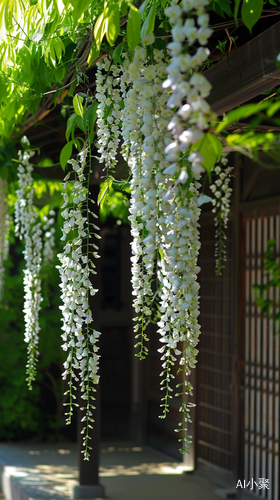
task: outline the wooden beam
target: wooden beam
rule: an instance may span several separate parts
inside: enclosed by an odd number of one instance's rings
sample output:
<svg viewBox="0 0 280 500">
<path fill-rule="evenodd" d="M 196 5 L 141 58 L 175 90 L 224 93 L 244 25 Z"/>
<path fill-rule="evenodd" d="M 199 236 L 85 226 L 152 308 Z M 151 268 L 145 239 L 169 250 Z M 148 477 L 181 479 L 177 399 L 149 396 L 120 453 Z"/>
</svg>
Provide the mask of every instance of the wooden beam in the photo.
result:
<svg viewBox="0 0 280 500">
<path fill-rule="evenodd" d="M 204 72 L 205 77 L 209 80 L 212 85 L 212 90 L 208 99 L 213 111 L 220 115 L 240 105 L 266 91 L 280 84 L 280 69 L 277 68 L 276 62 L 276 58 L 280 51 L 280 39 L 279 35 L 280 27 L 280 22 L 278 22 L 239 49 L 227 55 L 227 57 Z"/>
</svg>

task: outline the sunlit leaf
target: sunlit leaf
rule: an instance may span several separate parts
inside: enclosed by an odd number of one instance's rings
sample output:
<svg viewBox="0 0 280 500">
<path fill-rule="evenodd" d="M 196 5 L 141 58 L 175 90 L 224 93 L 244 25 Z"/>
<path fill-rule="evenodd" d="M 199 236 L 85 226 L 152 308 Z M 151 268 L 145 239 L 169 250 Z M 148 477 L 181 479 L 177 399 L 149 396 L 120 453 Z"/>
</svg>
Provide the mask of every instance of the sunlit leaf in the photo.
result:
<svg viewBox="0 0 280 500">
<path fill-rule="evenodd" d="M 71 3 L 74 9 L 73 10 L 73 17 L 75 25 L 77 24 L 82 15 L 89 7 L 94 5 L 95 3 L 96 5 L 96 1 L 93 2 L 93 0 L 70 0 Z"/>
<path fill-rule="evenodd" d="M 270 104 L 267 100 L 262 103 L 258 104 L 246 104 L 235 109 L 229 112 L 216 128 L 215 133 L 219 133 L 223 130 L 229 125 L 242 119 L 247 118 L 263 110 L 270 106 Z"/>
<path fill-rule="evenodd" d="M 54 162 L 53 161 L 51 158 L 45 157 L 43 158 L 39 161 L 38 161 L 37 165 L 44 168 L 48 168 L 53 167 Z"/>
<path fill-rule="evenodd" d="M 105 182 L 101 183 L 100 188 L 100 190 L 98 196 L 98 204 L 102 209 L 102 206 L 106 198 L 106 195 L 108 191 L 109 193 L 113 182 L 113 178 L 111 177 L 109 177 Z"/>
<path fill-rule="evenodd" d="M 77 93 L 74 97 L 73 102 L 74 109 L 76 114 L 81 117 L 83 118 L 84 114 L 83 101 L 83 97 L 78 94 Z"/>
<path fill-rule="evenodd" d="M 99 17 L 96 22 L 94 29 L 94 35 L 96 42 L 97 49 L 100 49 L 103 38 L 107 29 L 108 19 L 107 17 L 108 9 L 105 9 Z"/>
<path fill-rule="evenodd" d="M 107 39 L 110 45 L 113 45 L 115 42 L 120 30 L 120 20 L 119 5 L 116 3 L 111 3 L 110 5 L 110 9 L 108 15 L 108 22 L 106 34 Z"/>
<path fill-rule="evenodd" d="M 153 33 L 154 29 L 156 13 L 156 8 L 155 4 L 153 4 L 150 9 L 148 14 L 143 24 L 141 31 L 141 38 L 142 40 L 148 35 L 152 33 Z"/>
<path fill-rule="evenodd" d="M 271 105 L 270 106 L 267 111 L 267 116 L 272 117 L 280 108 L 280 102 L 278 102 L 280 101 L 276 102 Z"/>
<path fill-rule="evenodd" d="M 217 137 L 211 133 L 206 133 L 202 139 L 197 143 L 195 144 L 195 148 L 202 154 L 205 159 L 201 163 L 209 173 L 217 161 L 221 157 L 223 149 L 223 145 L 221 141 Z"/>
<path fill-rule="evenodd" d="M 135 48 L 140 42 L 141 17 L 139 13 L 137 8 L 133 5 L 131 5 L 127 24 L 127 40 L 130 51 L 131 49 L 132 54 Z"/>
<path fill-rule="evenodd" d="M 276 135 L 271 132 L 258 133 L 251 131 L 243 134 L 229 134 L 226 139 L 230 146 L 234 147 L 235 145 L 248 148 L 256 148 L 261 145 L 264 149 L 268 148 L 272 143 L 276 141 Z"/>
<path fill-rule="evenodd" d="M 149 0 L 144 0 L 144 1 L 140 6 L 138 10 L 139 14 L 140 14 L 142 19 L 143 19 L 143 17 L 146 7 L 148 4 Z"/>
</svg>

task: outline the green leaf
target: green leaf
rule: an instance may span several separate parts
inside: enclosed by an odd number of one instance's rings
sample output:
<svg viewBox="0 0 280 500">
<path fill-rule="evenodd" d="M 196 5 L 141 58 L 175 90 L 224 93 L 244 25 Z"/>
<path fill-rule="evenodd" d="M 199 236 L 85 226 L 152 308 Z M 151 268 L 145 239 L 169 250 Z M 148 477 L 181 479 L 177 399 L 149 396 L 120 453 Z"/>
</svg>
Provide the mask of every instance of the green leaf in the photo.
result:
<svg viewBox="0 0 280 500">
<path fill-rule="evenodd" d="M 84 114 L 84 109 L 82 103 L 83 105 L 83 97 L 82 97 L 78 94 L 76 94 L 73 100 L 73 104 L 74 108 L 76 114 L 83 118 Z"/>
<path fill-rule="evenodd" d="M 229 145 L 232 147 L 236 146 L 236 145 L 254 149 L 255 148 L 260 145 L 263 147 L 263 150 L 266 150 L 270 148 L 272 143 L 276 141 L 276 135 L 270 132 L 258 133 L 251 131 L 243 134 L 229 134 L 226 139 Z"/>
<path fill-rule="evenodd" d="M 92 0 L 70 0 L 70 2 L 72 5 L 74 9 L 73 10 L 73 16 L 74 24 L 77 25 L 78 21 L 81 17 L 84 12 L 93 4 L 96 4 L 96 0 L 94 3 Z"/>
<path fill-rule="evenodd" d="M 141 17 L 139 13 L 137 8 L 133 5 L 131 5 L 127 24 L 127 40 L 130 51 L 133 53 L 135 48 L 140 42 Z"/>
<path fill-rule="evenodd" d="M 65 134 L 67 142 L 68 140 L 69 142 L 70 133 L 72 136 L 73 139 L 75 128 L 75 126 L 77 118 L 77 114 L 75 113 L 73 113 L 69 118 L 67 122 L 66 134 Z"/>
<path fill-rule="evenodd" d="M 142 40 L 148 35 L 152 33 L 153 33 L 155 24 L 156 11 L 156 7 L 154 3 L 151 7 L 149 12 L 143 24 L 141 31 L 141 40 Z"/>
<path fill-rule="evenodd" d="M 85 118 L 84 120 L 85 116 L 83 118 L 79 116 L 77 116 L 77 120 L 76 121 L 77 127 L 81 130 L 86 134 L 87 132 L 87 126 L 86 122 Z"/>
<path fill-rule="evenodd" d="M 116 48 L 113 53 L 113 58 L 114 64 L 122 64 L 121 55 L 123 51 L 124 46 L 124 42 L 121 42 Z"/>
<path fill-rule="evenodd" d="M 141 5 L 138 10 L 139 14 L 140 14 L 142 19 L 143 19 L 143 17 L 147 4 L 148 6 L 148 1 L 150 0 L 145 0 Z"/>
<path fill-rule="evenodd" d="M 48 168 L 53 167 L 54 163 L 52 159 L 47 157 L 42 158 L 40 161 L 38 161 L 37 165 L 43 168 Z"/>
<path fill-rule="evenodd" d="M 100 53 L 100 47 L 98 48 L 95 40 L 93 40 L 92 43 L 88 58 L 87 60 L 88 66 L 91 66 L 97 59 Z"/>
<path fill-rule="evenodd" d="M 94 35 L 96 42 L 97 49 L 100 50 L 101 44 L 106 31 L 108 22 L 108 18 L 106 17 L 108 12 L 108 8 L 106 8 L 99 17 L 96 22 L 94 29 Z"/>
<path fill-rule="evenodd" d="M 110 191 L 114 179 L 111 177 L 110 177 L 104 182 L 102 184 L 101 182 L 100 189 L 98 196 L 98 205 L 99 205 L 101 209 L 106 198 L 106 193 Z"/>
<path fill-rule="evenodd" d="M 241 0 L 235 0 L 234 13 L 234 18 L 237 20 L 239 9 L 239 5 L 240 7 Z"/>
<path fill-rule="evenodd" d="M 120 30 L 120 17 L 119 6 L 117 3 L 113 3 L 110 8 L 108 16 L 108 22 L 106 36 L 108 41 L 111 46 L 114 45 Z"/>
<path fill-rule="evenodd" d="M 275 102 L 268 108 L 267 112 L 267 116 L 269 117 L 272 117 L 280 108 L 280 102 Z"/>
<path fill-rule="evenodd" d="M 93 131 L 89 132 L 89 133 L 87 137 L 88 142 L 90 146 L 94 143 L 93 142 L 95 136 L 95 132 Z"/>
<path fill-rule="evenodd" d="M 253 27 L 259 19 L 261 15 L 263 8 L 263 0 L 243 0 L 243 2 L 241 10 L 241 16 L 243 21 L 245 25 L 250 31 L 251 33 Z"/>
<path fill-rule="evenodd" d="M 273 237 L 273 239 L 269 239 L 267 242 L 267 247 L 270 248 L 271 246 L 273 249 L 276 245 L 276 241 Z"/>
<path fill-rule="evenodd" d="M 229 125 L 240 120 L 240 119 L 244 119 L 257 113 L 270 106 L 270 103 L 267 101 L 259 104 L 246 104 L 242 106 L 229 112 L 225 117 L 219 124 L 216 129 L 215 133 L 218 134 L 223 130 Z"/>
<path fill-rule="evenodd" d="M 66 72 L 65 70 L 65 66 L 60 66 L 55 70 L 54 75 L 54 77 L 57 82 L 60 83 L 63 81 Z"/>
<path fill-rule="evenodd" d="M 75 137 L 72 142 L 73 142 L 73 144 L 80 153 L 80 151 L 84 142 L 84 140 L 80 137 Z"/>
<path fill-rule="evenodd" d="M 68 160 L 71 158 L 73 146 L 72 140 L 65 145 L 61 151 L 60 156 L 60 163 L 63 170 L 65 170 Z"/>
<path fill-rule="evenodd" d="M 224 18 L 226 13 L 228 16 L 232 16 L 231 7 L 231 0 L 211 0 L 210 2 L 207 10 L 212 10 Z"/>
<path fill-rule="evenodd" d="M 218 44 L 216 46 L 217 49 L 221 51 L 221 52 L 225 54 L 226 50 L 226 46 L 228 42 L 228 40 L 223 41 L 225 42 L 219 41 Z"/>
<path fill-rule="evenodd" d="M 97 116 L 97 109 L 98 105 L 96 101 L 94 103 L 90 105 L 87 109 L 88 127 L 89 132 L 93 131 L 94 124 L 96 120 Z"/>
<path fill-rule="evenodd" d="M 195 144 L 195 148 L 202 154 L 205 160 L 201 162 L 207 171 L 209 173 L 215 164 L 217 160 L 221 157 L 223 149 L 223 145 L 221 141 L 217 137 L 211 133 L 206 133 L 202 139 L 199 142 Z"/>
<path fill-rule="evenodd" d="M 159 246 L 158 253 L 159 251 L 160 260 L 163 260 L 164 259 L 164 255 L 162 250 Z"/>
</svg>

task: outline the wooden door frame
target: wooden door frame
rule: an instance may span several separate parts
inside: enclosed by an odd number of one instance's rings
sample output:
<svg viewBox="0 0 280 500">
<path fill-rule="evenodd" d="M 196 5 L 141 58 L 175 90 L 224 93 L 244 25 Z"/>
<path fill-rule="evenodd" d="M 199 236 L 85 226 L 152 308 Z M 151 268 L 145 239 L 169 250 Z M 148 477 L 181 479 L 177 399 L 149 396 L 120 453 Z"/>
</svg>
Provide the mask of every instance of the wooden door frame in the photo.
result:
<svg viewBox="0 0 280 500">
<path fill-rule="evenodd" d="M 245 378 L 244 361 L 244 351 L 245 347 L 244 340 L 244 318 L 245 280 L 245 270 L 244 266 L 245 252 L 245 229 L 240 207 L 241 191 L 241 175 L 238 154 L 234 154 L 234 198 L 233 203 L 234 243 L 234 253 L 233 266 L 234 276 L 233 285 L 234 291 L 233 295 L 234 299 L 234 351 L 233 374 L 233 401 L 232 408 L 234 409 L 232 442 L 233 458 L 233 470 L 236 481 L 243 476 L 244 466 L 244 382 Z"/>
</svg>

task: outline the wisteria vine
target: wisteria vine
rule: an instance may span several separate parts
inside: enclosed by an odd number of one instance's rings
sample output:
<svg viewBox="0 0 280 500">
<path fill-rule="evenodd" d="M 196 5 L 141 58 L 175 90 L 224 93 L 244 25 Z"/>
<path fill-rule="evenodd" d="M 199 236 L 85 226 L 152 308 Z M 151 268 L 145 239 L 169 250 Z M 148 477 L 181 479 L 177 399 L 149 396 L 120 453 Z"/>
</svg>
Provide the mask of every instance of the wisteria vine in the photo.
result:
<svg viewBox="0 0 280 500">
<path fill-rule="evenodd" d="M 3 298 L 4 283 L 5 273 L 5 262 L 8 258 L 9 250 L 9 243 L 10 221 L 11 217 L 10 217 L 8 209 L 8 205 L 5 200 L 7 187 L 7 183 L 0 178 L 0 300 L 4 299 Z"/>
<path fill-rule="evenodd" d="M 97 253 L 98 247 L 92 240 L 91 233 L 99 239 L 98 228 L 92 220 L 98 216 L 91 210 L 92 199 L 90 199 L 89 184 L 91 169 L 89 158 L 89 148 L 86 143 L 83 149 L 79 154 L 77 160 L 71 159 L 68 163 L 73 167 L 64 180 L 63 186 L 64 190 L 63 195 L 64 200 L 62 216 L 64 220 L 61 240 L 65 242 L 63 252 L 58 255 L 60 262 L 59 269 L 61 280 L 61 291 L 63 324 L 62 329 L 63 350 L 67 352 L 67 358 L 64 364 L 63 380 L 68 378 L 68 389 L 65 394 L 69 399 L 65 404 L 68 408 L 66 424 L 70 424 L 72 419 L 74 406 L 80 407 L 84 414 L 82 418 L 84 425 L 82 430 L 83 438 L 83 452 L 85 460 L 89 460 L 91 447 L 88 441 L 92 438 L 89 434 L 93 424 L 94 393 L 97 389 L 93 386 L 99 382 L 98 367 L 99 359 L 97 343 L 101 333 L 94 329 L 90 301 L 90 297 L 96 294 L 98 290 L 94 289 L 91 283 L 91 275 L 96 274 L 94 260 L 99 257 Z M 79 383 L 82 404 L 77 403 L 77 397 L 75 393 L 77 389 L 76 383 Z M 69 180 L 72 174 L 74 177 L 74 181 Z M 72 187 L 70 193 L 68 187 Z"/>
<path fill-rule="evenodd" d="M 122 52 L 117 63 L 109 55 L 97 63 L 95 98 L 97 102 L 97 137 L 96 146 L 108 180 L 115 173 L 120 149 L 128 165 L 131 194 L 130 216 L 132 241 L 132 287 L 137 355 L 142 360 L 148 353 L 148 340 L 147 327 L 156 311 L 159 339 L 162 345 L 158 350 L 161 357 L 162 418 L 166 417 L 173 392 L 180 398 L 182 418 L 179 427 L 182 453 L 188 452 L 190 439 L 187 427 L 190 417 L 192 387 L 188 377 L 195 366 L 200 328 L 198 321 L 199 312 L 198 255 L 200 247 L 199 230 L 201 175 L 205 173 L 204 162 L 200 149 L 213 115 L 206 100 L 212 86 L 200 72 L 201 65 L 207 60 L 209 52 L 206 46 L 212 31 L 209 26 L 208 0 L 172 0 L 165 13 L 171 25 L 172 41 L 159 49 L 154 34 L 148 33 L 132 53 Z M 91 299 L 98 291 L 92 286 L 91 277 L 96 274 L 94 261 L 98 256 L 98 247 L 92 238 L 100 238 L 91 206 L 90 186 L 91 164 L 91 147 L 86 138 L 94 131 L 87 130 L 84 146 L 75 159 L 67 161 L 72 168 L 63 181 L 63 251 L 58 256 L 60 261 L 62 328 L 63 349 L 66 353 L 63 378 L 68 380 L 67 399 L 67 424 L 71 422 L 74 406 L 82 407 L 78 399 L 82 398 L 84 458 L 88 460 L 91 448 L 89 441 L 93 418 L 95 384 L 99 382 L 98 367 L 98 340 L 101 334 L 93 326 Z M 33 204 L 32 167 L 29 162 L 30 155 L 26 152 L 20 155 L 18 200 L 15 207 L 16 233 L 26 241 L 25 252 L 26 268 L 24 272 L 26 340 L 29 344 L 28 381 L 30 386 L 35 376 L 35 363 L 38 356 L 39 323 L 38 316 L 41 299 L 40 273 L 42 257 L 47 265 L 53 258 L 54 234 L 54 214 L 45 220 L 45 237 Z M 211 186 L 218 236 L 216 248 L 217 259 L 216 272 L 220 275 L 225 252 L 224 233 L 228 217 L 230 192 L 229 179 L 230 167 L 221 168 L 218 164 L 213 171 L 218 177 Z M 77 111 L 84 124 L 88 121 L 83 114 L 86 107 Z M 80 397 L 76 393 L 78 384 L 80 389 Z M 225 155 L 220 163 L 226 165 Z"/>
<path fill-rule="evenodd" d="M 215 251 L 216 262 L 215 271 L 217 276 L 221 276 L 224 263 L 226 260 L 226 232 L 230 207 L 230 200 L 232 192 L 232 188 L 229 186 L 230 182 L 230 174 L 233 167 L 227 166 L 228 160 L 225 153 L 221 159 L 221 160 L 215 167 L 213 171 L 214 175 L 217 177 L 214 183 L 209 186 L 213 194 L 212 203 L 213 207 L 212 211 L 215 215 L 216 236 Z"/>
<path fill-rule="evenodd" d="M 19 238 L 24 240 L 25 248 L 23 252 L 25 261 L 24 278 L 24 303 L 25 335 L 24 339 L 28 346 L 27 351 L 28 355 L 27 366 L 27 381 L 29 389 L 31 389 L 36 376 L 36 365 L 39 353 L 38 348 L 40 326 L 39 323 L 39 314 L 42 299 L 41 292 L 41 276 L 40 278 L 43 245 L 42 240 L 42 230 L 40 220 L 33 203 L 34 192 L 32 175 L 33 167 L 29 161 L 33 152 L 20 151 L 19 156 L 20 164 L 18 168 L 18 178 L 19 188 L 16 192 L 17 198 L 15 205 L 15 233 Z"/>
<path fill-rule="evenodd" d="M 190 403 L 187 397 L 193 389 L 187 378 L 196 361 L 196 347 L 200 330 L 197 318 L 199 314 L 199 292 L 197 259 L 200 246 L 198 224 L 200 210 L 198 203 L 200 185 L 199 178 L 205 171 L 203 164 L 204 158 L 195 147 L 203 138 L 212 115 L 205 99 L 209 94 L 211 86 L 204 76 L 199 73 L 199 67 L 207 59 L 209 52 L 205 46 L 212 31 L 209 27 L 209 16 L 205 10 L 208 0 L 186 1 L 179 4 L 176 0 L 165 10 L 172 27 L 172 41 L 167 46 L 167 50 L 158 50 L 154 45 L 154 35 L 148 35 L 134 51 L 133 60 L 123 53 L 123 67 L 121 72 L 112 62 L 104 60 L 98 64 L 97 85 L 99 140 L 98 146 L 107 174 L 115 163 L 119 145 L 119 130 L 122 123 L 123 152 L 130 168 L 131 205 L 129 218 L 131 223 L 132 245 L 132 270 L 133 304 L 137 314 L 134 328 L 137 341 L 138 355 L 142 360 L 147 354 L 147 326 L 151 320 L 155 303 L 159 306 L 160 317 L 158 329 L 162 346 L 159 350 L 163 367 L 161 384 L 163 417 L 167 414 L 173 390 L 174 368 L 178 357 L 180 378 L 177 384 L 177 395 L 182 398 L 181 411 L 183 415 L 182 429 L 182 452 L 187 452 L 189 441 L 186 423 L 190 421 Z M 123 113 L 120 104 L 122 98 L 124 105 Z"/>
</svg>

